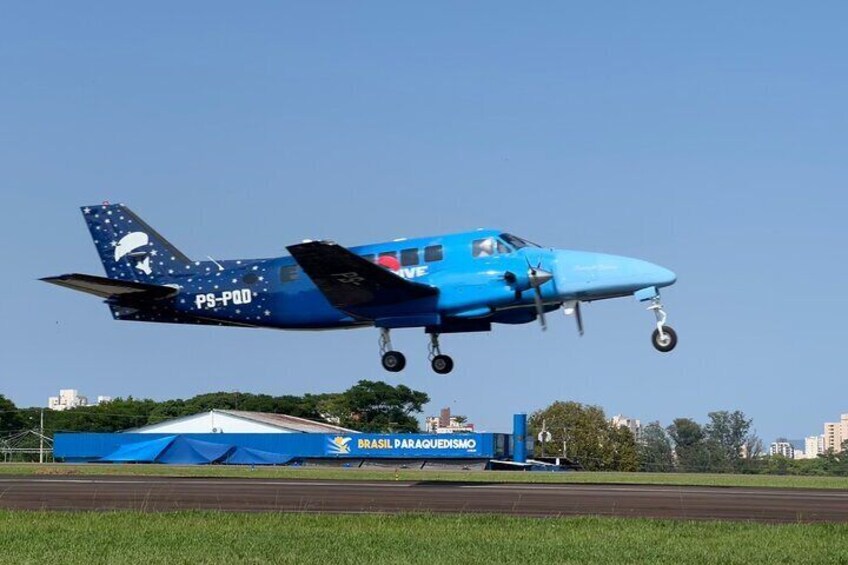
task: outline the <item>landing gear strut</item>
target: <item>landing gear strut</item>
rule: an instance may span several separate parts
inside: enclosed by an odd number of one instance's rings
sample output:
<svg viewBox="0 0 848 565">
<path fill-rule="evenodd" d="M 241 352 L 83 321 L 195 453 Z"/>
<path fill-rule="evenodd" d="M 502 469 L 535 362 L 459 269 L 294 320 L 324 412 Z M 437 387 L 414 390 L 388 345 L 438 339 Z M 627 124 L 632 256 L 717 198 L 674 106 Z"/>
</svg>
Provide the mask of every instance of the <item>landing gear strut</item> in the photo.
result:
<svg viewBox="0 0 848 565">
<path fill-rule="evenodd" d="M 380 328 L 380 334 L 379 343 L 382 365 L 384 369 L 390 372 L 399 372 L 403 370 L 406 364 L 405 356 L 400 352 L 392 350 L 392 346 L 391 342 L 389 329 L 385 328 Z"/>
<path fill-rule="evenodd" d="M 651 305 L 647 309 L 654 312 L 657 321 L 655 326 L 657 326 L 652 335 L 652 343 L 655 349 L 661 352 L 666 353 L 671 351 L 676 347 L 678 339 L 675 330 L 670 326 L 666 325 L 667 314 L 664 310 L 659 296 L 655 296 L 651 301 Z"/>
<path fill-rule="evenodd" d="M 450 356 L 441 354 L 439 342 L 439 334 L 433 332 L 430 336 L 430 342 L 428 350 L 429 355 L 428 355 L 433 371 L 439 374 L 447 374 L 452 371 L 454 364 L 452 359 Z"/>
</svg>

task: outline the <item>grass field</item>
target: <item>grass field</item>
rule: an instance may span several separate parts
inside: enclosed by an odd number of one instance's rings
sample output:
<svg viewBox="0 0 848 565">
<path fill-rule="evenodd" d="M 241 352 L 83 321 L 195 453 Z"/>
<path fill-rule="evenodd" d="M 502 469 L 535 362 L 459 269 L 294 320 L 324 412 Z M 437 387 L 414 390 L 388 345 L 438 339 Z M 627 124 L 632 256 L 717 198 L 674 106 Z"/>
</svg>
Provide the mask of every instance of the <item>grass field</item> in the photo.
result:
<svg viewBox="0 0 848 565">
<path fill-rule="evenodd" d="M 571 472 L 567 473 L 545 473 L 446 470 L 442 471 L 420 471 L 414 470 L 325 468 L 307 467 L 258 467 L 254 469 L 236 466 L 105 465 L 35 464 L 0 463 L 0 474 L 33 475 L 97 475 L 195 477 L 214 477 L 310 479 L 394 480 L 415 481 L 458 481 L 481 482 L 628 484 L 656 484 L 671 485 L 838 489 L 848 489 L 848 477 L 835 477 L 670 473 Z"/>
<path fill-rule="evenodd" d="M 268 563 L 453 563 L 787 563 L 791 562 L 848 563 L 848 525 L 767 525 L 743 523 L 685 522 L 598 518 L 533 519 L 490 516 L 403 515 L 399 516 L 205 513 L 70 513 L 0 511 L 0 555 L 5 563 Z"/>
</svg>

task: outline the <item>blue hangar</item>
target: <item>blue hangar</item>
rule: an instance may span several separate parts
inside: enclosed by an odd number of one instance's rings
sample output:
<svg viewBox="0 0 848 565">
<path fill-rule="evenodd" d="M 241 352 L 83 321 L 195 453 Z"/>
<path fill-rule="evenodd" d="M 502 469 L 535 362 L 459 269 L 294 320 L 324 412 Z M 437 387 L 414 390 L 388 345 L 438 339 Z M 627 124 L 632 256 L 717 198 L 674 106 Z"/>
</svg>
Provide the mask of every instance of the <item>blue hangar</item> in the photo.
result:
<svg viewBox="0 0 848 565">
<path fill-rule="evenodd" d="M 503 461 L 524 462 L 526 450 L 526 415 L 515 415 L 516 436 L 524 439 L 515 450 L 513 444 L 513 435 L 500 433 L 439 434 L 377 434 L 363 433 L 326 423 L 280 414 L 224 410 L 212 410 L 119 433 L 55 433 L 54 454 L 57 461 L 72 462 L 126 463 L 269 465 L 330 465 L 351 467 L 370 466 L 403 466 L 413 468 L 448 466 L 486 468 Z"/>
</svg>

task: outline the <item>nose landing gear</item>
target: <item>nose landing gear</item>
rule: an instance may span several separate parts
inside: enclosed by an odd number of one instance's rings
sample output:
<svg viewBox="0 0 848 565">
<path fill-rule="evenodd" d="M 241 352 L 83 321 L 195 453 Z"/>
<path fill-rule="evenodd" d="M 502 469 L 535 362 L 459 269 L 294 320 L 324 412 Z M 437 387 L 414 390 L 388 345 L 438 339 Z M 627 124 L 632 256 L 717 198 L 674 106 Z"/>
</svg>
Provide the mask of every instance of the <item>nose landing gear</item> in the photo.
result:
<svg viewBox="0 0 848 565">
<path fill-rule="evenodd" d="M 666 353 L 671 351 L 676 347 L 678 339 L 675 330 L 670 326 L 666 325 L 667 314 L 664 310 L 658 294 L 651 299 L 651 304 L 647 309 L 654 312 L 657 321 L 655 326 L 657 326 L 652 335 L 652 343 L 655 349 L 661 352 Z"/>
<path fill-rule="evenodd" d="M 381 357 L 381 362 L 384 369 L 390 372 L 399 372 L 403 370 L 406 364 L 405 356 L 401 352 L 392 350 L 392 346 L 391 342 L 389 329 L 385 328 L 380 328 L 380 335 L 379 342 Z"/>
<path fill-rule="evenodd" d="M 448 374 L 453 370 L 454 362 L 450 356 L 441 354 L 439 342 L 439 334 L 433 332 L 430 336 L 430 343 L 428 349 L 429 357 L 433 371 L 439 374 Z"/>
</svg>

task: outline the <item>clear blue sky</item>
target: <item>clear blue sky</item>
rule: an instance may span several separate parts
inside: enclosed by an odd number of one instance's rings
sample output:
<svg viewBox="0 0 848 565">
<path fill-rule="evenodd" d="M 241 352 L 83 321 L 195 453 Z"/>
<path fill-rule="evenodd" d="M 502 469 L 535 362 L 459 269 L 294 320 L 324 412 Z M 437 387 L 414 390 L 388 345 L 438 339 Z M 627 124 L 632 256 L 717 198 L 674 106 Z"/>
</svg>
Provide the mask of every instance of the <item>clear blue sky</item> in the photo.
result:
<svg viewBox="0 0 848 565">
<path fill-rule="evenodd" d="M 447 405 L 488 430 L 508 430 L 513 412 L 534 410 L 558 399 L 590 403 L 646 421 L 688 416 L 703 421 L 712 409 L 743 409 L 766 440 L 821 433 L 821 423 L 847 411 L 845 347 L 848 144 L 848 9 L 844 3 L 610 3 L 602 6 L 560 3 L 276 3 L 155 2 L 138 5 L 27 2 L 6 4 L 0 24 L 0 202 L 4 212 L 0 236 L 0 391 L 21 405 L 42 404 L 61 387 L 88 393 L 164 399 L 223 389 L 280 394 L 343 390 L 359 379 L 382 379 L 426 391 L 432 398 L 428 413 Z M 421 331 L 396 331 L 395 344 L 407 354 L 409 366 L 402 374 L 384 373 L 379 366 L 376 330 L 304 333 L 117 323 L 95 298 L 36 282 L 39 276 L 73 272 L 103 273 L 77 207 L 106 200 L 125 202 L 190 256 L 227 258 L 281 255 L 286 245 L 304 238 L 331 238 L 348 245 L 486 226 L 500 227 L 547 245 L 630 255 L 658 263 L 677 271 L 679 282 L 665 293 L 665 304 L 682 341 L 673 355 L 659 355 L 648 342 L 653 317 L 631 298 L 586 306 L 586 337 L 577 338 L 573 320 L 553 315 L 547 334 L 530 325 L 442 339 L 458 368 L 448 377 L 433 375 L 426 361 L 426 339 Z"/>
</svg>

